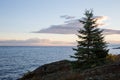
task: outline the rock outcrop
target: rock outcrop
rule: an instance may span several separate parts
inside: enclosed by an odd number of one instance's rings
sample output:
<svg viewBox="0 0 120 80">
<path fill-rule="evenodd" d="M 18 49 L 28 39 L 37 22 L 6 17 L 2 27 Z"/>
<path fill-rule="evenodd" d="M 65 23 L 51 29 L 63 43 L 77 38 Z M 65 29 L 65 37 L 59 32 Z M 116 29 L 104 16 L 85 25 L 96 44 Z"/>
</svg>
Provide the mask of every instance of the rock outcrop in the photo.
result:
<svg viewBox="0 0 120 80">
<path fill-rule="evenodd" d="M 98 67 L 91 69 L 85 70 L 82 74 L 83 77 L 84 75 L 84 80 L 120 80 L 120 62 L 112 64 L 101 66 L 102 67 Z"/>
<path fill-rule="evenodd" d="M 46 64 L 37 68 L 37 69 L 29 73 L 28 73 L 25 75 L 20 79 L 18 80 L 120 80 L 120 62 L 112 64 L 101 66 L 95 68 L 89 69 L 82 71 L 79 69 L 72 69 L 72 67 L 71 62 L 66 60 L 62 60 L 62 61 L 55 62 L 48 64 Z"/>
<path fill-rule="evenodd" d="M 20 79 L 18 80 L 74 80 L 71 78 L 76 78 L 76 80 L 79 80 L 80 79 L 80 75 L 79 75 L 76 73 L 72 71 L 72 69 L 70 61 L 64 60 L 56 62 L 54 62 L 49 64 L 45 64 L 45 65 L 39 67 L 35 70 L 26 74 Z"/>
</svg>

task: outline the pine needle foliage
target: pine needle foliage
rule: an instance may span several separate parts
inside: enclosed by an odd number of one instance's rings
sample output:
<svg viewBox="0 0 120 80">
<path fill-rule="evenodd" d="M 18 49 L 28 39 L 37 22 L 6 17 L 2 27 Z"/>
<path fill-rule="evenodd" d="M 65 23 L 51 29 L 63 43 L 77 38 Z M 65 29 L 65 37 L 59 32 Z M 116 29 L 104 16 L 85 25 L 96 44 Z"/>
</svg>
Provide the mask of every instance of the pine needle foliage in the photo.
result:
<svg viewBox="0 0 120 80">
<path fill-rule="evenodd" d="M 80 40 L 76 42 L 78 43 L 77 48 L 73 48 L 74 51 L 75 49 L 76 53 L 75 52 L 74 56 L 70 56 L 72 57 L 78 60 L 76 61 L 81 64 L 79 65 L 82 66 L 83 66 L 87 68 L 94 67 L 105 63 L 106 59 L 106 57 L 108 54 L 107 44 L 104 40 L 104 37 L 102 33 L 104 31 L 98 28 L 98 24 L 96 23 L 97 19 L 95 17 L 94 19 L 93 10 L 86 10 L 84 15 L 86 16 L 81 20 L 79 20 L 81 24 L 82 23 L 84 25 L 83 28 L 78 31 L 78 35 L 77 35 Z"/>
</svg>

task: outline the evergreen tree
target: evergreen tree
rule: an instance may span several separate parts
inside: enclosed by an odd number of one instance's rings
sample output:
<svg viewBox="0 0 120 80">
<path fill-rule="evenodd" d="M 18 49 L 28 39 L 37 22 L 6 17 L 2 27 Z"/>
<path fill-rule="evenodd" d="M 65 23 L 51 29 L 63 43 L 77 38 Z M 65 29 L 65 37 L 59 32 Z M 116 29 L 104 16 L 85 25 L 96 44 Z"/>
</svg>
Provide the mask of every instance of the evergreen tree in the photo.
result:
<svg viewBox="0 0 120 80">
<path fill-rule="evenodd" d="M 108 51 L 109 51 L 107 48 L 105 40 L 104 42 L 104 37 L 102 33 L 104 31 L 96 27 L 99 26 L 96 23 L 97 20 L 96 19 L 95 17 L 94 19 L 93 12 L 92 10 L 86 10 L 85 12 L 85 16 L 82 21 L 81 19 L 80 22 L 84 25 L 82 30 L 81 28 L 78 32 L 79 34 L 78 33 L 78 38 L 81 40 L 77 41 L 78 43 L 76 50 L 74 47 L 73 51 L 74 50 L 77 52 L 72 57 L 76 58 L 79 63 L 83 65 L 80 66 L 88 67 L 88 68 L 97 66 L 103 63 L 105 63 L 106 57 L 108 55 Z"/>
</svg>

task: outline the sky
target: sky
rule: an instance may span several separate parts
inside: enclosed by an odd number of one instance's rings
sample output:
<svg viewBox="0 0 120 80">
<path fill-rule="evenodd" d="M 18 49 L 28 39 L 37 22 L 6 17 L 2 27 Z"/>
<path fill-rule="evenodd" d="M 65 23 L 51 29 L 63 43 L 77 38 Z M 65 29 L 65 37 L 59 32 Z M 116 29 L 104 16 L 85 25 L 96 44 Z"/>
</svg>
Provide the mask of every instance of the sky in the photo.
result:
<svg viewBox="0 0 120 80">
<path fill-rule="evenodd" d="M 76 32 L 79 26 L 81 27 L 81 24 L 77 22 L 80 18 L 81 19 L 84 15 L 83 16 L 85 9 L 93 9 L 94 11 L 94 15 L 98 18 L 106 24 L 99 27 L 101 28 L 104 28 L 106 32 L 105 33 L 105 40 L 109 42 L 110 43 L 120 43 L 120 25 L 119 20 L 120 22 L 120 15 L 119 17 L 120 11 L 119 9 L 120 5 L 119 6 L 120 1 L 118 0 L 0 0 L 0 46 L 68 46 L 75 45 L 76 39 L 77 39 Z"/>
</svg>

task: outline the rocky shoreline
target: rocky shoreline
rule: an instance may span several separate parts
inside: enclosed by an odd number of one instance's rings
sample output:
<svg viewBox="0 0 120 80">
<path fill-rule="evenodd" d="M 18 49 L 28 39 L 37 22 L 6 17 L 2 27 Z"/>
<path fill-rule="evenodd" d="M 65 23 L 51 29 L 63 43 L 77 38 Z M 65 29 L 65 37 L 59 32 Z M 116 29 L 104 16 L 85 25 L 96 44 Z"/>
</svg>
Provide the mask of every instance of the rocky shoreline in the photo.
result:
<svg viewBox="0 0 120 80">
<path fill-rule="evenodd" d="M 63 61 L 59 61 L 47 64 L 44 65 L 39 67 L 33 71 L 31 72 L 26 73 L 22 78 L 18 79 L 19 80 L 120 80 L 120 62 L 115 63 L 107 65 L 101 66 L 95 68 L 89 69 L 82 71 L 79 69 L 73 69 L 72 66 L 71 61 L 65 60 L 61 60 Z"/>
</svg>

